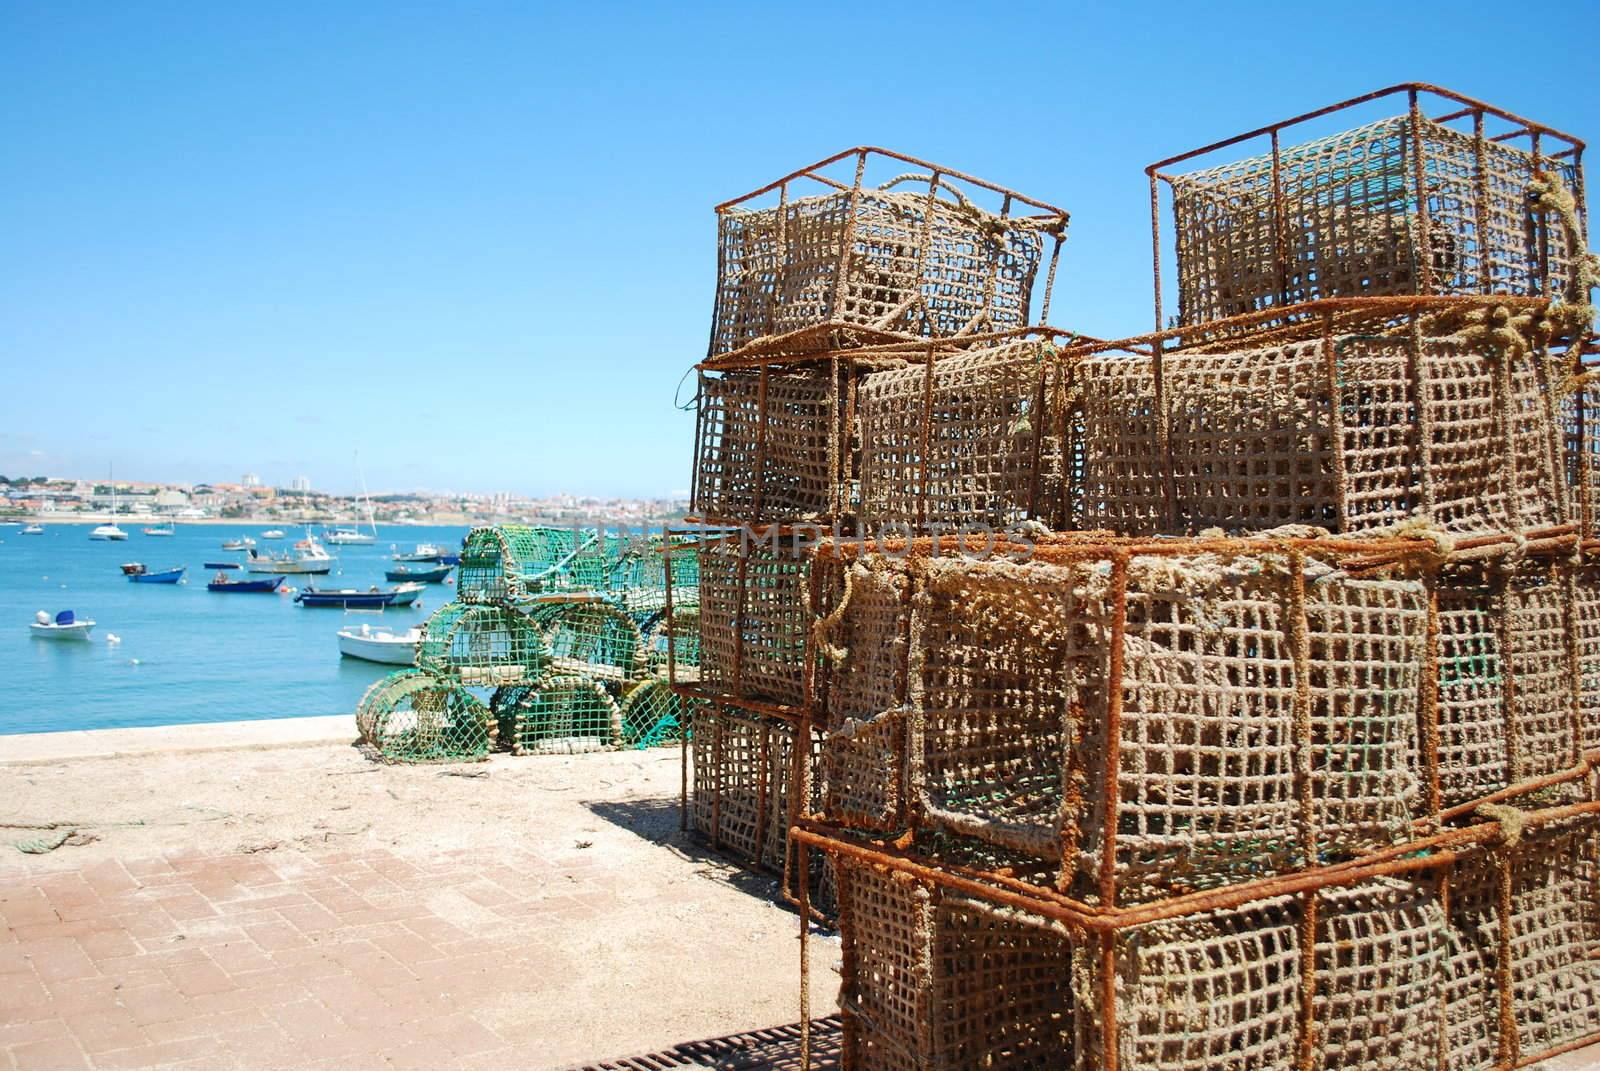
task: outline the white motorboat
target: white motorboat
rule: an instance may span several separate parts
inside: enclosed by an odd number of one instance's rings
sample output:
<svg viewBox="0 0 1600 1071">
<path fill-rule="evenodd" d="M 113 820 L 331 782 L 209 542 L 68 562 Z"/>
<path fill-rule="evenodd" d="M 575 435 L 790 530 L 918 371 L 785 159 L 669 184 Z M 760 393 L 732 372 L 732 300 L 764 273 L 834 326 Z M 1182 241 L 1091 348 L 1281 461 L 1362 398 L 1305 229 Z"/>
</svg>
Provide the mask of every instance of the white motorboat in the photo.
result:
<svg viewBox="0 0 1600 1071">
<path fill-rule="evenodd" d="M 280 539 L 284 538 L 285 534 L 283 530 L 275 529 L 270 529 L 262 532 L 261 535 L 263 539 Z"/>
<path fill-rule="evenodd" d="M 92 620 L 77 618 L 73 611 L 65 610 L 56 614 L 53 620 L 47 612 L 39 611 L 36 615 L 36 619 L 30 626 L 31 635 L 39 639 L 87 641 L 96 623 Z"/>
<path fill-rule="evenodd" d="M 21 529 L 19 534 L 26 535 L 38 535 L 43 534 L 45 530 L 43 526 L 36 524 L 29 524 Z"/>
<path fill-rule="evenodd" d="M 439 545 L 424 542 L 416 544 L 415 549 L 410 552 L 403 552 L 392 546 L 392 560 L 398 562 L 419 563 L 436 562 L 440 556 L 447 553 L 449 549 Z"/>
<path fill-rule="evenodd" d="M 358 627 L 348 626 L 338 631 L 339 650 L 343 656 L 390 665 L 411 665 L 415 663 L 416 653 L 421 637 L 421 628 L 414 626 L 402 631 L 385 626 L 376 627 L 363 623 Z"/>
<path fill-rule="evenodd" d="M 175 525 L 171 522 L 142 528 L 144 536 L 161 537 L 171 537 L 175 536 Z"/>
<path fill-rule="evenodd" d="M 245 564 L 246 571 L 256 573 L 325 575 L 329 573 L 337 560 L 313 537 L 308 534 L 305 539 L 295 542 L 292 553 L 272 554 L 261 554 L 252 549 Z"/>
<path fill-rule="evenodd" d="M 237 538 L 225 540 L 221 542 L 221 548 L 225 550 L 232 551 L 247 550 L 256 546 L 256 541 L 248 536 L 242 536 Z"/>
</svg>

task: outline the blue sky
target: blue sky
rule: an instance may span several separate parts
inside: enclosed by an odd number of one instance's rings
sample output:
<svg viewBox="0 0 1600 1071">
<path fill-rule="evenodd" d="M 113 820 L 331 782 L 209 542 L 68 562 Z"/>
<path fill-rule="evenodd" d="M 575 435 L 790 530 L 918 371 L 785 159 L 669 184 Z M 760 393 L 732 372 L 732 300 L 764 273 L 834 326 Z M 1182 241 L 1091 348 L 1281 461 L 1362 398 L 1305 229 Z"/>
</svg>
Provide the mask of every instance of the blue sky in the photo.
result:
<svg viewBox="0 0 1600 1071">
<path fill-rule="evenodd" d="M 692 419 L 672 407 L 675 386 L 706 347 L 714 284 L 714 204 L 851 144 L 881 144 L 986 177 L 1067 208 L 1073 216 L 1051 320 L 1105 338 L 1149 330 L 1148 162 L 1394 81 L 1433 81 L 1581 136 L 1600 137 L 1600 106 L 1576 71 L 1600 5 L 1539 4 L 1537 19 L 1492 4 L 1150 4 L 1136 10 L 1066 4 L 540 5 L 529 3 L 0 3 L 0 473 L 102 474 L 111 461 L 126 479 L 231 480 L 250 470 L 278 483 L 304 472 L 321 488 L 353 488 L 357 449 L 373 490 L 415 488 L 650 495 L 687 487 Z"/>
</svg>

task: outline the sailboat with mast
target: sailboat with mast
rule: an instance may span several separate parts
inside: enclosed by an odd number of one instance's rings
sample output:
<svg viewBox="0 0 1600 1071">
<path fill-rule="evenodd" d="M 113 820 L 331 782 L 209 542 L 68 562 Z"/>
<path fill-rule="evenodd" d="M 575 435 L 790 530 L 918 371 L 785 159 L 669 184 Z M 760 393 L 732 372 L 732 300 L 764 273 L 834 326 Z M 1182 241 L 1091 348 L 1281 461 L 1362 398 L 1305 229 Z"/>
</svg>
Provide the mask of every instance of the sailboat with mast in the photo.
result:
<svg viewBox="0 0 1600 1071">
<path fill-rule="evenodd" d="M 107 523 L 96 526 L 89 534 L 90 540 L 107 541 L 126 541 L 129 537 L 127 532 L 119 527 L 115 522 L 117 510 L 117 502 L 116 485 L 114 479 L 114 468 L 108 467 L 108 480 L 110 484 L 112 501 L 111 508 L 111 520 Z"/>
<path fill-rule="evenodd" d="M 356 461 L 361 487 L 362 498 L 366 511 L 369 531 L 364 532 L 355 527 L 336 527 L 324 533 L 324 539 L 328 544 L 339 545 L 371 545 L 376 542 L 377 532 L 374 513 L 357 452 Z"/>
</svg>

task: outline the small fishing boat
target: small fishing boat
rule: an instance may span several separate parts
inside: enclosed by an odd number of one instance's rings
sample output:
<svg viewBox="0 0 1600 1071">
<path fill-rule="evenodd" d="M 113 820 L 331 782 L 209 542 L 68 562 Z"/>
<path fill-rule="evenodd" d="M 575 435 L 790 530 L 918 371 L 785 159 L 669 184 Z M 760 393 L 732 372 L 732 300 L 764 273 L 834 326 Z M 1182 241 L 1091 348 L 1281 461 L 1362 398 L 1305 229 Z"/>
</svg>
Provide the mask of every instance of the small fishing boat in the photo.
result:
<svg viewBox="0 0 1600 1071">
<path fill-rule="evenodd" d="M 275 529 L 269 529 L 261 533 L 262 539 L 280 539 L 284 538 L 285 534 L 283 530 Z"/>
<path fill-rule="evenodd" d="M 73 610 L 63 610 L 55 615 L 54 621 L 45 611 L 39 611 L 36 615 L 36 620 L 30 626 L 31 633 L 35 638 L 54 640 L 72 640 L 85 641 L 90 638 L 90 634 L 96 623 L 92 620 L 77 618 Z"/>
<path fill-rule="evenodd" d="M 412 552 L 400 552 L 396 550 L 391 559 L 398 562 L 425 563 L 432 563 L 437 562 L 440 556 L 446 552 L 446 548 L 430 543 L 418 543 Z"/>
<path fill-rule="evenodd" d="M 277 591 L 286 579 L 283 575 L 253 579 L 233 579 L 222 573 L 218 573 L 207 584 L 207 591 L 231 593 L 269 593 Z"/>
<path fill-rule="evenodd" d="M 29 524 L 21 529 L 19 534 L 26 535 L 36 535 L 43 534 L 44 530 L 43 526 L 36 524 Z"/>
<path fill-rule="evenodd" d="M 416 603 L 425 589 L 424 584 L 413 582 L 399 584 L 391 590 L 393 599 L 390 605 L 396 607 L 408 607 Z"/>
<path fill-rule="evenodd" d="M 330 555 L 322 545 L 308 535 L 306 539 L 294 543 L 293 553 L 272 554 L 264 555 L 252 550 L 245 565 L 248 572 L 256 573 L 325 575 L 330 572 L 337 559 Z"/>
<path fill-rule="evenodd" d="M 240 564 L 236 562 L 205 562 L 202 567 L 207 570 L 237 570 L 241 568 Z"/>
<path fill-rule="evenodd" d="M 182 579 L 186 571 L 185 565 L 158 571 L 150 571 L 143 563 L 127 563 L 122 566 L 122 571 L 130 582 L 154 584 L 175 584 Z"/>
<path fill-rule="evenodd" d="M 176 535 L 175 526 L 171 521 L 163 525 L 147 526 L 142 529 L 144 536 L 165 537 L 171 537 Z"/>
<path fill-rule="evenodd" d="M 392 665 L 411 665 L 415 663 L 416 653 L 421 637 L 421 629 L 414 626 L 401 632 L 386 626 L 375 627 L 365 623 L 358 628 L 348 626 L 337 631 L 340 655 L 367 661 Z"/>
<path fill-rule="evenodd" d="M 429 569 L 411 568 L 403 565 L 397 568 L 385 570 L 385 578 L 390 582 L 443 583 L 452 570 L 452 566 L 442 565 Z"/>
<path fill-rule="evenodd" d="M 366 591 L 354 589 L 319 589 L 307 586 L 294 596 L 294 601 L 305 607 L 337 607 L 345 609 L 382 609 L 394 603 L 395 593 L 374 587 Z"/>
<path fill-rule="evenodd" d="M 256 541 L 247 536 L 222 541 L 221 548 L 230 551 L 237 551 L 250 549 L 256 546 Z"/>
</svg>

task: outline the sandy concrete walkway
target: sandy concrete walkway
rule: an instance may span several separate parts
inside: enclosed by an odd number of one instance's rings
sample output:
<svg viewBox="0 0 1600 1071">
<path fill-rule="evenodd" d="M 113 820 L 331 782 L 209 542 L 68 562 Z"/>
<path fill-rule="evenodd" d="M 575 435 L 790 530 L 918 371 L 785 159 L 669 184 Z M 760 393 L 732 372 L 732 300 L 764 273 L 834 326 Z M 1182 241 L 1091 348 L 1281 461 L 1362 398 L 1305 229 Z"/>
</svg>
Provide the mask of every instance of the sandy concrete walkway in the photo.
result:
<svg viewBox="0 0 1600 1071">
<path fill-rule="evenodd" d="M 0 766 L 0 1068 L 293 1067 L 550 1068 L 792 1021 L 798 1013 L 797 921 L 771 901 L 773 883 L 734 870 L 679 838 L 677 751 L 499 759 L 469 768 L 373 766 L 346 745 L 265 750 L 142 754 Z M 47 855 L 26 855 L 13 845 L 59 822 L 76 835 Z M 837 978 L 822 970 L 812 998 L 817 1015 L 832 1009 Z M 822 966 L 837 960 L 836 938 L 813 945 Z"/>
</svg>

